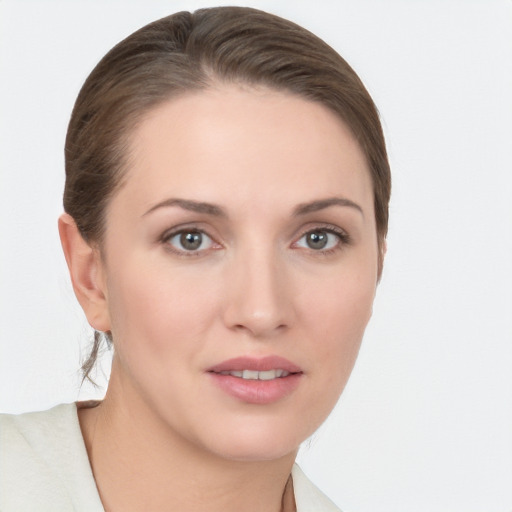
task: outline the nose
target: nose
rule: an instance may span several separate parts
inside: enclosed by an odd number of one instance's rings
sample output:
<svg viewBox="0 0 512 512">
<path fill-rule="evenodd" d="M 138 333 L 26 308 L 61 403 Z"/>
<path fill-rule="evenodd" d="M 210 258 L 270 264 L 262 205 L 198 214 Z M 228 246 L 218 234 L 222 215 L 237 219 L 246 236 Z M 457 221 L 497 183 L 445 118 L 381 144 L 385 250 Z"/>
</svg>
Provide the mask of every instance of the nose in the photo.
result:
<svg viewBox="0 0 512 512">
<path fill-rule="evenodd" d="M 223 314 L 225 324 L 229 329 L 244 332 L 255 338 L 269 338 L 288 329 L 293 321 L 292 283 L 285 268 L 286 264 L 270 249 L 254 249 L 237 255 L 227 269 L 225 305 Z"/>
</svg>

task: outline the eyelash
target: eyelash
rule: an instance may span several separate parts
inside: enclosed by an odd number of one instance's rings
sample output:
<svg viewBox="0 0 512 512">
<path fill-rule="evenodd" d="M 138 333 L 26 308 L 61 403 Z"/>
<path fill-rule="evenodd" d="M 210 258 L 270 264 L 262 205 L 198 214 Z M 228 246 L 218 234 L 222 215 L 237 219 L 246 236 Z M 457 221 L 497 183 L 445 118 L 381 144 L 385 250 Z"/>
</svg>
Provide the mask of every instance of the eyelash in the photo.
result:
<svg viewBox="0 0 512 512">
<path fill-rule="evenodd" d="M 194 227 L 181 227 L 181 228 L 166 232 L 161 236 L 160 241 L 165 246 L 167 250 L 181 257 L 198 257 L 203 256 L 205 252 L 211 249 L 216 250 L 222 248 L 221 244 L 217 243 L 214 238 L 209 235 L 205 230 Z M 171 240 L 176 237 L 185 234 L 198 234 L 209 239 L 214 247 L 206 248 L 208 249 L 192 250 L 180 249 L 175 247 L 171 244 Z"/>
<path fill-rule="evenodd" d="M 223 246 L 214 240 L 205 230 L 193 227 L 181 227 L 181 228 L 165 232 L 160 238 L 160 242 L 166 246 L 166 249 L 181 257 L 199 257 L 204 255 L 208 250 L 219 250 Z M 320 225 L 304 230 L 301 234 L 291 245 L 296 246 L 305 237 L 313 233 L 322 233 L 336 236 L 338 240 L 335 246 L 327 249 L 316 249 L 305 247 L 295 247 L 308 251 L 312 254 L 317 255 L 327 256 L 341 250 L 351 243 L 351 239 L 347 232 L 334 225 Z M 190 234 L 194 233 L 209 238 L 213 246 L 205 249 L 195 250 L 178 249 L 171 244 L 171 240 L 176 237 L 186 234 Z"/>
<path fill-rule="evenodd" d="M 333 235 L 338 238 L 338 242 L 334 247 L 327 249 L 320 249 L 316 250 L 311 248 L 304 248 L 315 255 L 327 256 L 341 250 L 346 246 L 351 244 L 351 238 L 347 232 L 336 226 L 328 224 L 326 225 L 318 225 L 312 228 L 309 228 L 303 231 L 303 232 L 293 245 L 295 245 L 306 236 L 313 233 L 323 233 Z"/>
</svg>

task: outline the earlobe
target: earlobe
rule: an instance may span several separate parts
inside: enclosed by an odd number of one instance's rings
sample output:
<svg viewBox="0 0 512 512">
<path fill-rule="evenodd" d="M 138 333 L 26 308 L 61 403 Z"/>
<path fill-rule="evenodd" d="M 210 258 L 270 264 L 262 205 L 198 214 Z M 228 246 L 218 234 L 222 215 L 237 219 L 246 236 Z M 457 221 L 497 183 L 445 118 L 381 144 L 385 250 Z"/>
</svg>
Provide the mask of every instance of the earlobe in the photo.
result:
<svg viewBox="0 0 512 512">
<path fill-rule="evenodd" d="M 58 225 L 61 242 L 75 294 L 85 314 L 90 325 L 96 330 L 105 332 L 111 330 L 104 278 L 103 265 L 98 249 L 86 242 L 80 233 L 74 220 L 69 214 L 65 213 L 59 217 Z"/>
</svg>

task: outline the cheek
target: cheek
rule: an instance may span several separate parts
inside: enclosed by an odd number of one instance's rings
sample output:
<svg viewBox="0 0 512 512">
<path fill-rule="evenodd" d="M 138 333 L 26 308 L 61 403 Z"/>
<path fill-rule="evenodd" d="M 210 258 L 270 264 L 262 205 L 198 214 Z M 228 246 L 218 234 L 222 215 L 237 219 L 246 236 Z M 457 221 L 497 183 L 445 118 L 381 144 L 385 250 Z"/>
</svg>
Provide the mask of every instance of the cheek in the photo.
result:
<svg viewBox="0 0 512 512">
<path fill-rule="evenodd" d="M 176 350 L 183 344 L 189 347 L 195 346 L 202 338 L 202 333 L 208 330 L 215 315 L 215 302 L 216 293 L 204 286 L 202 280 L 191 280 L 179 273 L 170 274 L 168 270 L 155 267 L 147 267 L 137 272 L 130 272 L 128 268 L 118 270 L 109 283 L 109 307 L 111 318 L 113 338 L 118 350 L 122 347 L 136 352 L 140 357 L 157 356 Z"/>
<path fill-rule="evenodd" d="M 326 389 L 332 390 L 334 394 L 341 392 L 349 376 L 354 364 L 358 353 L 365 329 L 371 317 L 375 290 L 374 273 L 359 274 L 354 272 L 349 275 L 340 275 L 338 280 L 334 276 L 323 289 L 319 288 L 313 293 L 308 295 L 307 300 L 303 302 L 302 314 L 306 321 L 311 341 L 312 359 L 316 360 L 324 377 L 323 381 Z"/>
<path fill-rule="evenodd" d="M 374 292 L 371 285 L 364 290 L 348 287 L 345 280 L 345 287 L 330 287 L 321 293 L 309 295 L 309 308 L 303 310 L 304 328 L 308 331 L 309 352 L 310 396 L 303 402 L 306 406 L 300 416 L 306 419 L 306 428 L 310 436 L 329 415 L 335 406 L 349 378 L 356 360 L 366 326 L 371 315 Z"/>
<path fill-rule="evenodd" d="M 360 269 L 347 266 L 337 272 L 330 273 L 329 277 L 315 282 L 302 283 L 301 288 L 309 292 L 301 294 L 301 314 L 307 318 L 311 328 L 317 328 L 321 337 L 334 342 L 338 339 L 338 344 L 344 340 L 349 341 L 360 338 L 371 316 L 376 287 L 376 271 L 368 271 L 368 267 L 363 267 L 362 271 Z"/>
</svg>

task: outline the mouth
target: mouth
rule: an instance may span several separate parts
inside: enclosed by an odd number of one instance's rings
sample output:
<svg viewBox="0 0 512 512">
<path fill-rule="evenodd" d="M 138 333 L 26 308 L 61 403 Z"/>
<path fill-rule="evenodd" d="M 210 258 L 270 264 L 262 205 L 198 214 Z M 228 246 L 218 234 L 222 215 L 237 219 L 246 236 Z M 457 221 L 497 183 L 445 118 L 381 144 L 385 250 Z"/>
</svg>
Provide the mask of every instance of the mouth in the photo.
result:
<svg viewBox="0 0 512 512">
<path fill-rule="evenodd" d="M 276 356 L 270 356 L 263 358 L 256 358 L 244 357 L 227 360 L 207 370 L 216 386 L 229 396 L 245 403 L 262 405 L 280 401 L 295 391 L 301 382 L 303 373 L 300 367 L 283 358 Z"/>
<path fill-rule="evenodd" d="M 225 376 L 230 375 L 234 377 L 239 378 L 246 380 L 259 380 L 266 381 L 273 380 L 277 378 L 283 378 L 287 377 L 292 374 L 292 373 L 282 369 L 273 369 L 265 371 L 258 371 L 245 369 L 243 370 L 229 370 L 218 372 L 211 372 L 213 373 L 217 373 Z"/>
</svg>

